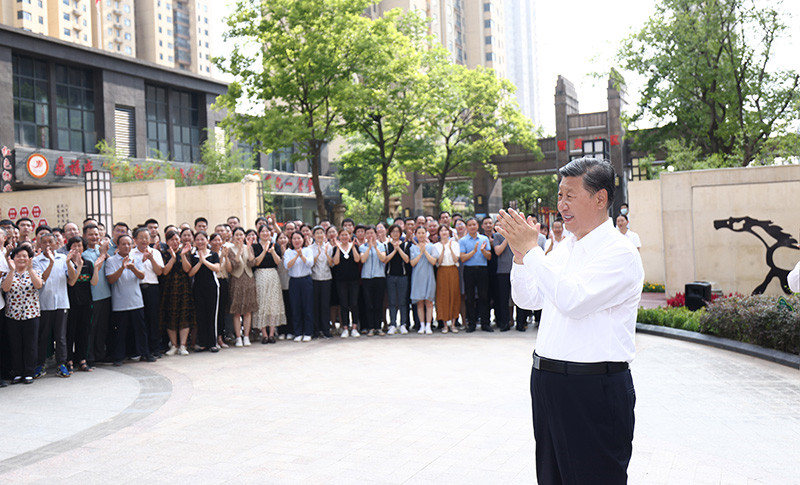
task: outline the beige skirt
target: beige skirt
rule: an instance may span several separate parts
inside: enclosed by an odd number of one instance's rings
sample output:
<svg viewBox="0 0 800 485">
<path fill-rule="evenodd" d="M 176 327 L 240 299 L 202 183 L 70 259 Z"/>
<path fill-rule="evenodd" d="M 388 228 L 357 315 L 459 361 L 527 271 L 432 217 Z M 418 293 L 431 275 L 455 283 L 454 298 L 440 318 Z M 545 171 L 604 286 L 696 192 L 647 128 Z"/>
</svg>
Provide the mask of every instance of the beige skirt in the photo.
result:
<svg viewBox="0 0 800 485">
<path fill-rule="evenodd" d="M 254 313 L 252 323 L 253 328 L 260 329 L 266 327 L 273 327 L 286 324 L 286 320 L 280 278 L 275 268 L 259 268 L 254 271 L 255 275 L 256 291 L 258 303 L 258 311 Z"/>
</svg>

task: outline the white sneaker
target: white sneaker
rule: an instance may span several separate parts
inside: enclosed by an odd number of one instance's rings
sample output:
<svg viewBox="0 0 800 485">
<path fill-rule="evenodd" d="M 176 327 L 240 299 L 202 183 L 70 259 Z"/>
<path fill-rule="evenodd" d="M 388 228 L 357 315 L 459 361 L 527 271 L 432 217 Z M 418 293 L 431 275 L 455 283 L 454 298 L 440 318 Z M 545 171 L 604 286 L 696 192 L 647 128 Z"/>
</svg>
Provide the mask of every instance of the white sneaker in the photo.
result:
<svg viewBox="0 0 800 485">
<path fill-rule="evenodd" d="M 360 334 L 356 328 L 352 328 L 354 329 L 351 329 L 351 336 L 354 337 L 360 337 Z"/>
<path fill-rule="evenodd" d="M 289 333 L 286 335 L 286 339 L 289 340 L 293 340 L 295 336 L 291 333 Z"/>
<path fill-rule="evenodd" d="M 244 336 L 246 337 L 243 337 L 243 345 L 246 346 L 250 346 L 251 344 L 250 340 L 248 336 Z"/>
<path fill-rule="evenodd" d="M 242 347 L 243 345 L 242 339 L 241 337 L 237 337 L 235 341 L 234 347 Z"/>
<path fill-rule="evenodd" d="M 280 334 L 278 337 L 278 339 L 282 340 L 286 340 L 286 334 Z"/>
<path fill-rule="evenodd" d="M 433 332 L 431 326 L 432 325 L 431 323 L 427 323 L 425 326 L 425 334 L 429 335 L 434 333 Z"/>
<path fill-rule="evenodd" d="M 420 334 L 425 334 L 426 325 L 424 322 L 420 322 L 420 328 L 417 333 Z"/>
<path fill-rule="evenodd" d="M 393 325 L 391 325 L 388 330 L 387 334 L 389 335 L 393 335 L 397 333 L 396 327 Z"/>
<path fill-rule="evenodd" d="M 180 348 L 178 350 L 179 355 L 184 356 L 188 356 L 189 354 L 189 353 L 185 346 L 180 346 Z"/>
<path fill-rule="evenodd" d="M 302 339 L 303 342 L 310 342 L 312 340 L 311 336 L 305 335 L 307 336 L 303 336 Z"/>
<path fill-rule="evenodd" d="M 165 355 L 169 356 L 173 356 L 178 352 L 178 348 L 176 347 L 170 343 L 170 347 L 169 348 L 165 353 Z"/>
<path fill-rule="evenodd" d="M 402 335 L 408 334 L 408 330 L 406 326 L 407 325 L 401 325 L 400 328 L 400 334 L 404 334 Z"/>
<path fill-rule="evenodd" d="M 293 339 L 296 342 L 300 342 L 304 339 L 303 338 L 302 336 L 298 336 Z"/>
<path fill-rule="evenodd" d="M 340 336 L 342 338 L 348 338 L 348 330 L 347 328 L 343 328 L 341 333 Z"/>
</svg>

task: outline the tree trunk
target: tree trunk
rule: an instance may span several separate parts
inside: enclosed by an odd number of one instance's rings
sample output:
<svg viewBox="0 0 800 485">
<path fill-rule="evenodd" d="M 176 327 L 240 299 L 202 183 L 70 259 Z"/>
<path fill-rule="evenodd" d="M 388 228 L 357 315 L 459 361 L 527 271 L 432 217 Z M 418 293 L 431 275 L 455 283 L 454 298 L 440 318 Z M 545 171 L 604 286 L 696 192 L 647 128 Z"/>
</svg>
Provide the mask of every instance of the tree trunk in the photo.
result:
<svg viewBox="0 0 800 485">
<path fill-rule="evenodd" d="M 434 207 L 437 212 L 442 210 L 441 204 L 443 197 L 443 192 L 445 184 L 445 180 L 447 175 L 444 171 L 443 173 L 439 175 L 438 179 L 436 195 Z"/>
<path fill-rule="evenodd" d="M 327 219 L 327 211 L 325 205 L 324 195 L 321 189 L 320 174 L 321 142 L 314 140 L 309 143 L 311 155 L 311 176 L 317 204 L 317 214 L 320 221 Z"/>
<path fill-rule="evenodd" d="M 381 186 L 383 197 L 383 206 L 382 217 L 384 221 L 389 217 L 390 205 L 390 193 L 388 185 L 388 165 L 384 162 L 381 167 Z"/>
</svg>

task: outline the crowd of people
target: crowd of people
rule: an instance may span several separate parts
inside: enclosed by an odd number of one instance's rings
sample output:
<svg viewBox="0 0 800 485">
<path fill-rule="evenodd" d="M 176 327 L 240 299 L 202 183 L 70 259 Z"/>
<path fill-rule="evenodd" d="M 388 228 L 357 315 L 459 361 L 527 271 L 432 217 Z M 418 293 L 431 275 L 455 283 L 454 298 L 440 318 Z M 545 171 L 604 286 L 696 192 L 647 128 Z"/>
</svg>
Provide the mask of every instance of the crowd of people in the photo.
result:
<svg viewBox="0 0 800 485">
<path fill-rule="evenodd" d="M 0 220 L 0 272 L 2 276 L 3 340 L 0 346 L 0 387 L 14 382 L 28 384 L 47 373 L 48 356 L 53 356 L 55 375 L 67 378 L 76 371 L 91 372 L 99 362 L 119 366 L 128 361 L 154 361 L 162 357 L 248 346 L 253 340 L 274 345 L 279 339 L 305 343 L 315 338 L 353 338 L 415 333 L 421 334 L 516 330 L 525 331 L 530 323 L 538 322 L 541 313 L 514 307 L 511 297 L 512 252 L 490 216 L 478 219 L 442 211 L 438 217 L 421 216 L 364 226 L 346 218 L 339 228 L 324 220 L 314 227 L 301 221 L 278 222 L 272 217 L 258 217 L 254 229 L 247 229 L 235 215 L 211 228 L 206 218 L 162 228 L 153 218 L 135 227 L 117 221 L 109 231 L 95 219 L 66 223 L 62 228 L 36 227 L 30 219 Z M 549 253 L 568 235 L 559 218 L 551 226 L 543 225 L 537 245 Z M 621 232 L 634 240 L 624 213 L 616 220 Z"/>
</svg>

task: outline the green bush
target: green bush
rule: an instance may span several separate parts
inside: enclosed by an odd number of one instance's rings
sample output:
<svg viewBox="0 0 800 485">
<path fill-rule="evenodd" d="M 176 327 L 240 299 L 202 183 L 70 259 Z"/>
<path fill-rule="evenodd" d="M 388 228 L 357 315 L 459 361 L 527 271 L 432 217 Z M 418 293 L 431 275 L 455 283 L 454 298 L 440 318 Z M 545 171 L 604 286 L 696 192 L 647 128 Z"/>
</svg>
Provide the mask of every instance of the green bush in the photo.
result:
<svg viewBox="0 0 800 485">
<path fill-rule="evenodd" d="M 648 309 L 644 308 L 639 308 L 637 321 L 641 323 L 649 324 L 693 331 L 698 331 L 700 318 L 704 311 L 703 309 L 693 312 L 684 307 L 669 307 L 665 308 L 660 307 Z"/>
<path fill-rule="evenodd" d="M 800 310 L 792 311 L 784 306 L 779 306 L 779 297 L 763 295 L 752 295 L 750 296 L 736 296 L 718 299 L 709 305 L 706 312 L 700 319 L 699 330 L 702 332 L 757 345 L 794 354 L 800 353 Z M 800 295 L 785 297 L 790 306 L 796 309 L 800 309 Z"/>
<path fill-rule="evenodd" d="M 643 287 L 643 292 L 660 293 L 665 293 L 665 288 L 663 284 L 644 282 Z"/>
</svg>

